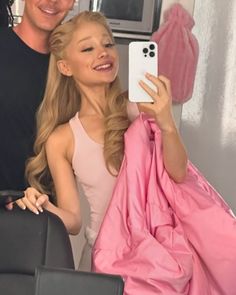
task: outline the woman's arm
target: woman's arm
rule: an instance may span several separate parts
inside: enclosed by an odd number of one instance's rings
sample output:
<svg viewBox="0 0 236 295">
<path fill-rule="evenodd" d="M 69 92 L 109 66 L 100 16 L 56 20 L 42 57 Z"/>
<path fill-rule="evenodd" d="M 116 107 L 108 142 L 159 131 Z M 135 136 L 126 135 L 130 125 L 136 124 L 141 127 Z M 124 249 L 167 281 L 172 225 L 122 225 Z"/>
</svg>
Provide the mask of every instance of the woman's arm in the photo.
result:
<svg viewBox="0 0 236 295">
<path fill-rule="evenodd" d="M 68 233 L 72 234 L 76 234 L 79 232 L 81 225 L 81 217 L 79 196 L 71 164 L 73 149 L 73 137 L 68 123 L 64 125 L 60 126 L 51 134 L 46 143 L 46 152 L 48 164 L 51 173 L 55 188 L 56 194 L 57 206 L 50 202 L 48 196 L 39 192 L 33 188 L 28 188 L 25 192 L 25 197 L 22 199 L 17 201 L 17 204 L 23 209 L 27 208 L 38 215 L 44 208 L 60 217 L 66 226 Z"/>
<path fill-rule="evenodd" d="M 79 232 L 81 224 L 81 215 L 80 208 L 79 195 L 71 163 L 72 159 L 73 149 L 73 136 L 69 124 L 65 124 L 56 129 L 50 137 L 46 143 L 46 152 L 49 168 L 51 173 L 55 188 L 57 204 L 57 207 L 52 204 L 53 203 L 48 202 L 44 208 L 58 215 L 63 221 L 69 233 L 73 234 L 77 234 Z"/>
<path fill-rule="evenodd" d="M 139 103 L 138 106 L 140 111 L 147 113 L 154 117 L 162 133 L 163 157 L 165 167 L 168 173 L 173 180 L 177 182 L 182 182 L 186 176 L 187 166 L 187 154 L 175 124 L 172 111 L 171 89 L 169 80 L 163 76 L 155 77 L 153 75 L 147 74 L 146 77 L 149 80 L 157 87 L 157 91 L 152 90 L 147 84 L 140 80 L 141 87 L 153 98 L 154 103 Z"/>
</svg>

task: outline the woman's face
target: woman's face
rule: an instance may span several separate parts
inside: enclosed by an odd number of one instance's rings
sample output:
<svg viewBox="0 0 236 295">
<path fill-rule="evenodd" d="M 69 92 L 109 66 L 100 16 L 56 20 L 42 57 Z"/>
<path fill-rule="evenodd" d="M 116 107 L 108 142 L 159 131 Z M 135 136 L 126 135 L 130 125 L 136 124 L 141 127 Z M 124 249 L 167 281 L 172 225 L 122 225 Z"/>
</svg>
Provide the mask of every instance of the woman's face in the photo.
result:
<svg viewBox="0 0 236 295">
<path fill-rule="evenodd" d="M 67 73 L 62 73 L 69 76 L 73 76 L 78 86 L 80 87 L 84 85 L 90 87 L 95 86 L 106 85 L 112 82 L 116 78 L 118 70 L 118 53 L 111 37 L 105 27 L 98 23 L 94 22 L 83 22 L 74 33 L 71 41 L 66 50 L 66 56 L 64 60 L 58 62 L 59 68 L 63 66 Z"/>
</svg>

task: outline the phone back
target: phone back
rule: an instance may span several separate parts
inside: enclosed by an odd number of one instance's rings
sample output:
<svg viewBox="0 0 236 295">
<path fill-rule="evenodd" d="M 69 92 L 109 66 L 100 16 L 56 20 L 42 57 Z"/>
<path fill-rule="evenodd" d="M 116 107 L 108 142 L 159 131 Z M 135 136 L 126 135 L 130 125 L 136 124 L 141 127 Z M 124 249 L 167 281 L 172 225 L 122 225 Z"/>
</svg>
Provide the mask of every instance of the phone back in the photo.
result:
<svg viewBox="0 0 236 295">
<path fill-rule="evenodd" d="M 142 80 L 146 83 L 153 89 L 156 91 L 156 87 L 148 80 L 144 77 L 147 72 L 155 76 L 159 75 L 158 74 L 158 52 L 157 43 L 150 41 L 134 41 L 129 44 L 129 100 L 133 102 L 153 102 L 152 98 L 143 90 L 139 84 L 139 81 Z"/>
</svg>

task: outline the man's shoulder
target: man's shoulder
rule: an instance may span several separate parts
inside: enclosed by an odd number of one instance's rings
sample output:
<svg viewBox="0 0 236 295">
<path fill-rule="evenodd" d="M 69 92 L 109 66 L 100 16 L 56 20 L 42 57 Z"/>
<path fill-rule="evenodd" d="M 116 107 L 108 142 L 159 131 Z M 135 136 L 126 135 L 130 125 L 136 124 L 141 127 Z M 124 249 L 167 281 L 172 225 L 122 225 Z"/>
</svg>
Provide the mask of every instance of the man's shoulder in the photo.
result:
<svg viewBox="0 0 236 295">
<path fill-rule="evenodd" d="M 13 32 L 11 27 L 0 27 L 0 37 L 3 38 L 9 38 L 12 34 Z"/>
<path fill-rule="evenodd" d="M 10 45 L 11 47 L 11 44 L 15 42 L 15 37 L 12 28 L 8 27 L 10 28 L 5 27 L 4 28 L 0 28 L 0 48 L 5 48 L 7 45 L 8 49 Z"/>
<path fill-rule="evenodd" d="M 24 62 L 28 61 L 28 65 L 34 66 L 34 63 L 42 64 L 43 67 L 48 67 L 49 55 L 40 53 L 36 51 L 27 45 L 14 31 L 11 27 L 8 28 L 0 28 L 0 48 L 1 54 L 0 58 L 1 60 L 5 59 L 10 56 L 15 59 L 14 60 L 14 64 L 17 60 L 20 64 L 21 62 L 19 58 L 17 57 L 21 56 L 23 60 L 24 58 Z"/>
</svg>

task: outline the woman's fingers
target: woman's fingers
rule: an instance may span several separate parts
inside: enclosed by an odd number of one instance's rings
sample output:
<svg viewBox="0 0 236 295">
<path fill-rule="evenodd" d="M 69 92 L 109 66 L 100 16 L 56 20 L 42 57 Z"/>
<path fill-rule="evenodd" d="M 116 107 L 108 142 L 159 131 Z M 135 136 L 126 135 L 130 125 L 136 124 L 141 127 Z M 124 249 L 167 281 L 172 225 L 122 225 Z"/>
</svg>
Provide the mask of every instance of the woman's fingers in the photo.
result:
<svg viewBox="0 0 236 295">
<path fill-rule="evenodd" d="M 169 79 L 164 76 L 161 75 L 158 77 L 159 79 L 164 85 L 169 95 L 171 95 L 171 84 Z"/>
<path fill-rule="evenodd" d="M 153 99 L 154 103 L 138 103 L 139 110 L 144 112 L 148 114 L 153 117 L 156 121 L 159 127 L 162 131 L 167 130 L 173 127 L 173 120 L 171 98 L 171 83 L 166 77 L 162 76 L 156 77 L 148 73 L 147 73 L 145 77 L 149 81 L 156 87 L 156 90 L 150 87 L 151 86 L 143 81 L 140 81 L 140 85 L 150 96 Z"/>
<path fill-rule="evenodd" d="M 143 81 L 141 80 L 139 83 L 142 88 L 146 91 L 153 100 L 153 102 L 156 102 L 158 97 L 157 91 L 154 90 L 148 85 Z"/>
<path fill-rule="evenodd" d="M 31 211 L 36 214 L 39 214 L 39 211 L 36 205 L 36 198 L 35 201 L 28 199 L 29 198 L 25 196 L 25 197 L 21 199 L 21 200 L 25 206 L 26 207 Z"/>
<path fill-rule="evenodd" d="M 156 90 L 155 90 L 148 85 L 148 84 L 141 80 L 139 83 L 142 88 L 147 92 L 154 101 L 155 103 L 157 100 L 157 99 L 164 95 L 172 96 L 171 95 L 171 87 L 170 82 L 166 77 L 162 76 L 156 77 L 148 73 L 144 76 L 156 87 Z"/>
<path fill-rule="evenodd" d="M 44 194 L 43 194 L 41 195 L 40 195 L 36 202 L 36 205 L 39 211 L 42 212 L 43 212 L 43 205 L 47 203 L 49 200 L 49 199 L 48 195 Z"/>
<path fill-rule="evenodd" d="M 43 205 L 50 200 L 47 195 L 43 194 L 42 194 L 35 189 L 30 187 L 25 190 L 25 196 L 22 198 L 16 201 L 16 203 L 20 208 L 24 210 L 27 208 L 31 211 L 36 214 L 39 214 L 39 212 L 43 212 Z"/>
<path fill-rule="evenodd" d="M 23 210 L 25 210 L 26 209 L 26 205 L 24 203 L 22 199 L 19 199 L 14 202 Z"/>
</svg>

